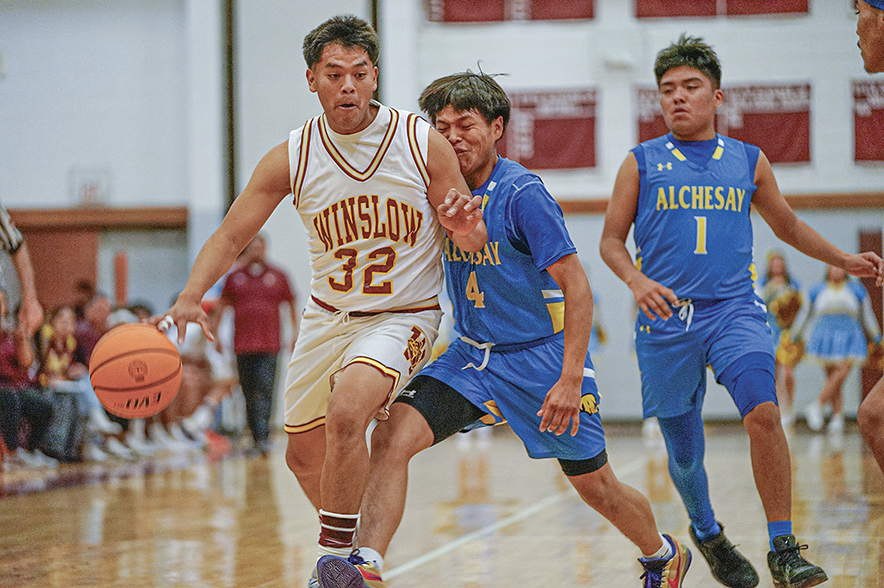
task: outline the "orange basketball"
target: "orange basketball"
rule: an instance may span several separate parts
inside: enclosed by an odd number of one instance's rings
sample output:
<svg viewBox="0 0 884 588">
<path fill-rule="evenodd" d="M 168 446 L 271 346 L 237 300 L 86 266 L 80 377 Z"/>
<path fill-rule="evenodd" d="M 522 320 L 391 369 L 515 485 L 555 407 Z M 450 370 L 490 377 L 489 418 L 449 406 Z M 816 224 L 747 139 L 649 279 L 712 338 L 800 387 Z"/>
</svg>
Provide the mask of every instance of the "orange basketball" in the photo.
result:
<svg viewBox="0 0 884 588">
<path fill-rule="evenodd" d="M 169 405 L 178 392 L 182 377 L 182 363 L 177 347 L 165 334 L 152 325 L 138 323 L 121 325 L 112 329 L 99 339 L 91 355 L 89 369 L 92 386 L 102 405 L 111 413 L 123 418 L 145 418 L 156 414 Z"/>
</svg>

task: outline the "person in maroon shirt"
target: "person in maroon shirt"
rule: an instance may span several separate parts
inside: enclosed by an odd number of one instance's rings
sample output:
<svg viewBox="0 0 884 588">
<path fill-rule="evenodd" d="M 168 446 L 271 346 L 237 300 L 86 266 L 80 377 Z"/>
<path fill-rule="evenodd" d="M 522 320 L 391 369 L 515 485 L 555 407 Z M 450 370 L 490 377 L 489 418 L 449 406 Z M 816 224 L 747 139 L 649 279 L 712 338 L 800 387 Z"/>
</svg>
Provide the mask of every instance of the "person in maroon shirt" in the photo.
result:
<svg viewBox="0 0 884 588">
<path fill-rule="evenodd" d="M 234 311 L 234 337 L 233 343 L 240 383 L 245 400 L 247 421 L 254 442 L 253 453 L 267 454 L 270 448 L 269 438 L 273 396 L 276 380 L 278 355 L 282 347 L 280 305 L 288 305 L 292 332 L 292 349 L 298 328 L 296 302 L 286 275 L 266 261 L 267 244 L 263 235 L 257 235 L 241 253 L 237 267 L 226 278 L 215 315 L 218 321 L 228 307 Z"/>
</svg>

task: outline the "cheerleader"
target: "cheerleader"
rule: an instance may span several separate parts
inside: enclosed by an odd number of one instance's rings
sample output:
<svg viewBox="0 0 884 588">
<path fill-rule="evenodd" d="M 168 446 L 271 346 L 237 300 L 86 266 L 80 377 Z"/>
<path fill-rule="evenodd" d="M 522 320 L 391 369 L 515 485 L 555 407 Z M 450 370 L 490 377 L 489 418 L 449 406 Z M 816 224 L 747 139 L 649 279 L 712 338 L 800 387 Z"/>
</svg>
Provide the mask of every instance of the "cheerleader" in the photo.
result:
<svg viewBox="0 0 884 588">
<path fill-rule="evenodd" d="M 880 342 L 880 331 L 867 292 L 862 284 L 848 277 L 845 271 L 829 265 L 825 283 L 816 284 L 811 290 L 809 312 L 796 333 L 799 339 L 804 328 L 813 321 L 807 345 L 807 353 L 814 356 L 821 362 L 826 374 L 826 381 L 817 399 L 808 405 L 806 415 L 808 426 L 814 431 L 821 431 L 824 425 L 824 411 L 827 405 L 831 405 L 832 415 L 828 425 L 828 431 L 838 433 L 844 428 L 842 385 L 854 364 L 866 361 L 868 341 Z"/>
<path fill-rule="evenodd" d="M 794 367 L 803 356 L 803 349 L 800 343 L 793 342 L 789 332 L 803 303 L 799 283 L 790 276 L 785 259 L 781 252 L 774 250 L 767 254 L 767 270 L 760 283 L 759 295 L 767 307 L 769 324 L 775 349 L 775 374 L 778 401 L 781 413 L 781 419 L 784 427 L 792 426 L 795 418 L 794 407 L 795 385 Z"/>
</svg>

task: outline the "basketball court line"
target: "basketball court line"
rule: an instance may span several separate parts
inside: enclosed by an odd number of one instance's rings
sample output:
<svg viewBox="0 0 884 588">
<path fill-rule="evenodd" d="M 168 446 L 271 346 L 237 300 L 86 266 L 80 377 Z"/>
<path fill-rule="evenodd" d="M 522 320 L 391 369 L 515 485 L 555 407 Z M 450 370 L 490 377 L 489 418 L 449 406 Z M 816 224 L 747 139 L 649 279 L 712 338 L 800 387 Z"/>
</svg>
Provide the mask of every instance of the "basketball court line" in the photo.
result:
<svg viewBox="0 0 884 588">
<path fill-rule="evenodd" d="M 531 505 L 526 508 L 495 523 L 462 536 L 439 547 L 419 557 L 388 571 L 383 571 L 383 577 L 387 580 L 411 571 L 429 562 L 445 555 L 472 541 L 486 537 L 547 509 L 562 501 L 566 497 L 573 496 L 575 492 L 572 487 Z M 618 467 L 615 473 L 619 479 L 626 477 L 643 467 L 645 463 L 645 459 L 636 459 L 624 466 Z"/>
</svg>

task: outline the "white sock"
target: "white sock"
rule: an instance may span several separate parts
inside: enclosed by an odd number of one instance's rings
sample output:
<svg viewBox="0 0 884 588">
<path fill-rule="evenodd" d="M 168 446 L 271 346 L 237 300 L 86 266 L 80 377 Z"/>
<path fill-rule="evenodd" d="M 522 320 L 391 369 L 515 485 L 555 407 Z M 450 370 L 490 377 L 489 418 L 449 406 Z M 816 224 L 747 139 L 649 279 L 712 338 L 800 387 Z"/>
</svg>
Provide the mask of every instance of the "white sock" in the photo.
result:
<svg viewBox="0 0 884 588">
<path fill-rule="evenodd" d="M 330 555 L 338 557 L 343 559 L 347 559 L 352 551 L 351 547 L 342 548 L 326 547 L 328 546 L 318 545 L 318 552 L 317 561 L 322 557 L 326 555 Z"/>
<path fill-rule="evenodd" d="M 375 566 L 379 572 L 383 572 L 384 559 L 377 551 L 371 548 L 363 547 L 359 547 L 357 550 L 360 557 L 367 562 Z"/>
<path fill-rule="evenodd" d="M 671 557 L 673 553 L 669 542 L 661 535 L 660 535 L 663 545 L 658 551 L 651 555 L 645 556 L 641 559 L 645 560 L 666 559 Z"/>
</svg>

